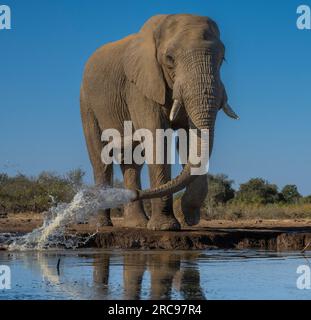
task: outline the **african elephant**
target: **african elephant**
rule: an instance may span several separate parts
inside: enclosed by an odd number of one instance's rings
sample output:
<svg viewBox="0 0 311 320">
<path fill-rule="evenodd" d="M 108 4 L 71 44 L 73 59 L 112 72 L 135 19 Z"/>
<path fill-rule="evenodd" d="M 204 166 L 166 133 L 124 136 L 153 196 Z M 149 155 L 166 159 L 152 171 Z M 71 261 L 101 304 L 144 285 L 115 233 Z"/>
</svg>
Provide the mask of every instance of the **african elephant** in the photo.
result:
<svg viewBox="0 0 311 320">
<path fill-rule="evenodd" d="M 100 133 L 106 128 L 114 128 L 122 133 L 124 129 L 124 121 L 132 120 L 134 129 L 145 128 L 155 134 L 156 129 L 198 128 L 198 150 L 201 144 L 200 129 L 209 129 L 209 152 L 211 153 L 214 136 L 214 128 L 217 112 L 221 108 L 232 118 L 238 117 L 227 103 L 227 95 L 220 77 L 220 70 L 224 57 L 225 49 L 220 39 L 219 29 L 214 21 L 209 18 L 186 14 L 158 15 L 149 19 L 139 32 L 116 42 L 104 45 L 95 52 L 88 61 L 85 68 L 81 90 L 81 111 L 83 126 L 96 185 L 112 184 L 112 165 L 105 165 L 101 160 L 101 153 L 103 146 Z M 151 189 L 141 191 L 140 175 L 141 165 L 133 164 L 121 164 L 125 188 L 137 190 L 137 199 L 124 207 L 124 220 L 127 227 L 147 227 L 153 230 L 180 230 L 180 224 L 173 214 L 172 194 L 186 188 L 184 195 L 174 208 L 176 217 L 183 217 L 186 223 L 192 225 L 198 223 L 200 208 L 207 192 L 207 182 L 206 175 L 191 175 L 192 162 L 188 160 L 179 176 L 171 180 L 170 166 L 166 163 L 162 164 L 152 164 L 148 165 Z M 152 214 L 149 221 L 144 211 L 141 199 L 152 198 Z M 102 210 L 99 214 L 101 225 L 111 225 L 110 210 Z"/>
</svg>

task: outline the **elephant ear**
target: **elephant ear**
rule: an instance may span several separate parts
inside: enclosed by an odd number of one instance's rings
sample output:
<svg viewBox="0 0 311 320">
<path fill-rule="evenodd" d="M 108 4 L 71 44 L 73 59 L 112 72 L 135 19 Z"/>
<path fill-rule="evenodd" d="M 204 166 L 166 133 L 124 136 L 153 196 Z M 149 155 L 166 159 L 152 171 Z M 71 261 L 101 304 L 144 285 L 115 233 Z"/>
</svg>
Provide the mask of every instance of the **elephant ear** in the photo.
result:
<svg viewBox="0 0 311 320">
<path fill-rule="evenodd" d="M 157 54 L 156 39 L 158 36 L 161 23 L 168 15 L 158 15 L 148 20 L 142 28 L 139 33 L 134 36 L 131 41 L 124 54 L 123 64 L 125 73 L 128 80 L 135 84 L 141 92 L 148 98 L 162 105 L 165 105 L 165 97 L 166 85 L 161 67 L 157 59 Z"/>
</svg>

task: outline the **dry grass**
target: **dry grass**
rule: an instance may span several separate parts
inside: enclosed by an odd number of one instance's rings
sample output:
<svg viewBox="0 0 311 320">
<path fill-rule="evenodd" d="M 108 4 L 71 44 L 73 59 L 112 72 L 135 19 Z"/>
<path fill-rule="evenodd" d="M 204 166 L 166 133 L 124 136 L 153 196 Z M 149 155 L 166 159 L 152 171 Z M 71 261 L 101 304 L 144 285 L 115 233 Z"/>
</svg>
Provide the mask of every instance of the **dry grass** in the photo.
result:
<svg viewBox="0 0 311 320">
<path fill-rule="evenodd" d="M 203 209 L 202 214 L 204 218 L 209 220 L 211 219 L 215 220 L 220 219 L 236 220 L 241 219 L 259 219 L 257 218 L 266 219 L 311 219 L 311 204 L 300 204 L 284 205 L 278 204 L 260 205 L 256 205 L 230 204 L 228 205 L 218 206 L 214 208 Z"/>
</svg>

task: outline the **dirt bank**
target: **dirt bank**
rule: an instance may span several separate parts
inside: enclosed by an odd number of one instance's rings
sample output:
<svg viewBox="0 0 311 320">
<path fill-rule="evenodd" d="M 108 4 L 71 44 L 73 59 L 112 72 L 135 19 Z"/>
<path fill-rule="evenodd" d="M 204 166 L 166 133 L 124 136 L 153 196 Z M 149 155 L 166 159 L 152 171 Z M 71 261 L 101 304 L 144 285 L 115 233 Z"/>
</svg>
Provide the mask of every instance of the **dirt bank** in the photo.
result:
<svg viewBox="0 0 311 320">
<path fill-rule="evenodd" d="M 177 249 L 181 250 L 194 249 L 221 248 L 233 248 L 242 249 L 251 248 L 275 250 L 301 250 L 311 243 L 311 220 L 241 220 L 231 221 L 223 220 L 201 221 L 200 225 L 194 227 L 190 227 L 178 232 L 168 232 L 123 228 L 122 226 L 123 220 L 120 218 L 113 219 L 114 227 L 100 228 L 98 233 L 94 237 L 88 244 L 89 247 L 98 247 L 108 249 L 116 248 L 121 249 Z M 0 219 L 0 233 L 15 232 L 25 233 L 31 231 L 42 224 L 42 219 L 40 214 L 24 213 L 26 214 L 11 214 L 6 218 Z M 68 232 L 81 234 L 94 232 L 94 227 L 88 224 L 72 225 L 68 228 Z"/>
</svg>

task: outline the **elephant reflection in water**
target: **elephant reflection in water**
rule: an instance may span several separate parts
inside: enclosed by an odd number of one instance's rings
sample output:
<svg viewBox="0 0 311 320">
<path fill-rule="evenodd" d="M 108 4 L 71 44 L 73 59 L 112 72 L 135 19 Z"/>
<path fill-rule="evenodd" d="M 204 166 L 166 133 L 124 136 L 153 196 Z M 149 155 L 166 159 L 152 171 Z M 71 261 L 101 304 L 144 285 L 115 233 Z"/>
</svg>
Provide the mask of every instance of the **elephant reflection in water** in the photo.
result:
<svg viewBox="0 0 311 320">
<path fill-rule="evenodd" d="M 103 296 L 101 295 L 107 296 L 108 294 L 109 273 L 110 259 L 110 254 L 105 254 L 103 255 L 99 255 L 94 257 L 93 262 L 94 266 L 93 273 L 93 281 L 99 286 L 95 286 L 96 290 L 96 296 Z"/>
<path fill-rule="evenodd" d="M 142 292 L 142 283 L 144 274 L 146 269 L 147 259 L 147 255 L 138 253 L 126 253 L 124 256 L 123 279 L 124 285 L 124 299 L 128 300 L 133 299 L 140 299 Z"/>
<path fill-rule="evenodd" d="M 147 294 L 142 291 L 142 284 L 145 271 L 149 271 L 150 277 L 150 288 L 149 299 L 171 299 L 174 288 L 185 299 L 205 299 L 203 291 L 200 285 L 200 274 L 195 262 L 195 256 L 193 253 L 187 254 L 181 254 L 155 253 L 149 254 L 131 252 L 133 253 L 124 253 L 123 280 L 124 289 L 123 294 L 123 298 L 127 300 L 143 298 Z M 98 256 L 98 259 L 94 259 L 94 281 L 101 285 L 100 293 L 108 296 L 109 270 L 110 254 Z M 184 267 L 181 266 L 183 260 L 192 262 L 191 264 Z"/>
<path fill-rule="evenodd" d="M 173 286 L 176 290 L 176 291 L 180 292 L 185 300 L 189 300 L 193 299 L 202 300 L 206 299 L 204 293 L 200 284 L 200 272 L 194 258 L 198 257 L 192 253 L 184 253 L 180 258 L 188 262 L 188 264 L 177 272 L 174 278 Z"/>
<path fill-rule="evenodd" d="M 58 260 L 60 256 L 56 253 L 34 253 L 30 255 L 19 253 L 19 258 L 23 258 L 26 266 L 34 272 L 38 270 L 48 285 L 54 287 L 62 292 L 65 296 L 75 299 L 109 299 L 116 295 L 120 300 L 122 292 L 117 286 L 114 293 L 109 286 L 113 276 L 118 276 L 113 268 L 123 264 L 123 277 L 121 287 L 123 287 L 123 298 L 128 300 L 135 299 L 171 299 L 175 292 L 180 295 L 183 299 L 205 299 L 203 291 L 200 285 L 200 275 L 197 263 L 198 253 L 179 253 L 173 254 L 166 252 L 159 252 L 147 253 L 133 252 L 124 253 L 122 258 L 118 265 L 114 264 L 111 253 L 107 253 L 95 255 L 92 259 L 93 267 L 93 286 L 87 278 L 81 278 L 77 272 L 72 272 L 65 266 L 73 265 L 74 261 L 69 257 L 64 256 L 61 263 L 60 274 L 58 274 L 56 266 Z M 150 284 L 145 281 L 144 276 L 148 272 L 150 280 Z M 80 258 L 90 258 L 90 255 L 79 254 Z M 15 259 L 13 253 L 11 259 Z M 78 277 L 78 281 L 73 281 Z"/>
</svg>

